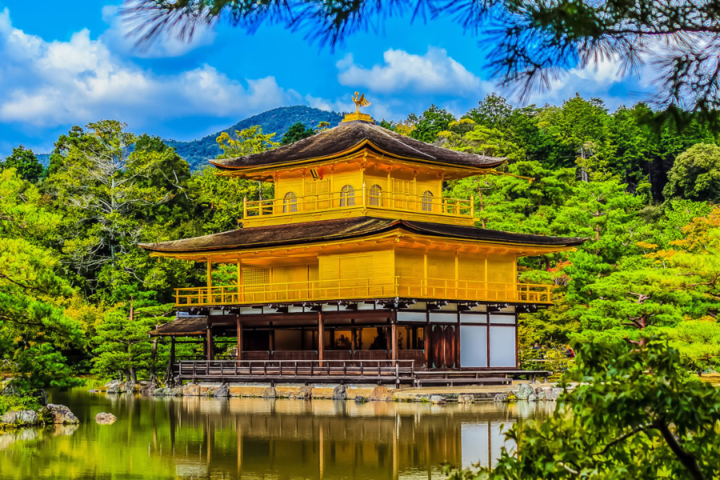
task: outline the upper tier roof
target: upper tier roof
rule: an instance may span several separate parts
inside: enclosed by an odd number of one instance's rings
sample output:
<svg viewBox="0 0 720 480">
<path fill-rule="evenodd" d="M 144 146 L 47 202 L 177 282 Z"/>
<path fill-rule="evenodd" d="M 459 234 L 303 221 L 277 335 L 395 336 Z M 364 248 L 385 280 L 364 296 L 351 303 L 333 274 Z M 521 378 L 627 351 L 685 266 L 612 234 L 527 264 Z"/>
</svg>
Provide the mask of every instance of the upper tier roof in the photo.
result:
<svg viewBox="0 0 720 480">
<path fill-rule="evenodd" d="M 220 251 L 312 243 L 362 237 L 401 229 L 409 232 L 448 239 L 487 241 L 485 242 L 528 246 L 565 247 L 579 245 L 585 242 L 585 238 L 555 237 L 512 233 L 467 226 L 459 226 L 400 220 L 381 219 L 370 217 L 356 217 L 350 218 L 281 225 L 244 228 L 200 237 L 150 244 L 139 244 L 143 248 L 152 252 L 173 253 L 212 252 Z"/>
<path fill-rule="evenodd" d="M 366 147 L 382 155 L 400 159 L 413 160 L 424 163 L 442 164 L 484 169 L 500 165 L 506 159 L 455 151 L 432 145 L 394 132 L 374 124 L 360 121 L 354 121 L 340 124 L 336 127 L 291 144 L 261 153 L 226 159 L 214 159 L 209 162 L 220 169 L 229 170 L 282 166 L 286 164 L 317 161 L 351 154 Z"/>
</svg>

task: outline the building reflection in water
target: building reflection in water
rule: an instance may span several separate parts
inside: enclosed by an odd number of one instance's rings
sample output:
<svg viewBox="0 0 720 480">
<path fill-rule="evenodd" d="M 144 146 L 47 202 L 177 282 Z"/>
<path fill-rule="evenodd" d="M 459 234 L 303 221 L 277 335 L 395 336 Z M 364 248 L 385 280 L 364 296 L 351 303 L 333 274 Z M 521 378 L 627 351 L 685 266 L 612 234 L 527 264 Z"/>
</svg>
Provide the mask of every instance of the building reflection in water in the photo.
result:
<svg viewBox="0 0 720 480">
<path fill-rule="evenodd" d="M 179 399 L 158 399 L 155 407 L 165 408 L 168 422 L 161 422 L 169 428 L 170 451 L 161 451 L 162 444 L 152 454 L 166 457 L 174 464 L 177 477 L 196 478 L 355 478 L 360 479 L 441 478 L 441 463 L 466 467 L 478 461 L 484 465 L 497 458 L 505 441 L 501 426 L 507 428 L 519 419 L 531 416 L 545 416 L 553 405 L 540 403 L 516 405 L 493 404 L 431 406 L 426 404 L 390 403 L 356 403 L 320 400 L 308 401 L 235 398 L 228 401 L 185 396 Z"/>
</svg>

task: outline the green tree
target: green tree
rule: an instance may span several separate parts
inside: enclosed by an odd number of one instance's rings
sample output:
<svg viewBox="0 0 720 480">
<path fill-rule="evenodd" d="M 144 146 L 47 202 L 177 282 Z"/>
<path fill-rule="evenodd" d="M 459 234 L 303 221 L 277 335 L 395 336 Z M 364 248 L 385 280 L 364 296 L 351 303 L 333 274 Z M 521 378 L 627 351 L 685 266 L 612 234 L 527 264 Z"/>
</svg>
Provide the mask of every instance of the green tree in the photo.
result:
<svg viewBox="0 0 720 480">
<path fill-rule="evenodd" d="M 158 326 L 168 322 L 174 314 L 173 305 L 153 305 L 135 308 L 135 304 L 141 305 L 149 303 L 144 298 L 137 302 L 131 301 L 130 305 L 111 310 L 106 314 L 103 322 L 97 328 L 97 334 L 92 340 L 95 346 L 93 353 L 94 372 L 105 378 L 112 378 L 119 374 L 134 382 L 138 382 L 138 373 L 143 372 L 147 378 L 151 378 L 155 375 L 159 362 L 159 356 L 153 351 L 153 341 L 149 339 L 147 333 Z M 150 295 L 145 294 L 146 299 Z"/>
<path fill-rule="evenodd" d="M 23 179 L 32 182 L 36 182 L 42 177 L 44 169 L 31 149 L 26 149 L 21 145 L 13 149 L 11 155 L 5 158 L 4 162 L 0 162 L 0 170 L 13 168 L 18 176 Z"/>
<path fill-rule="evenodd" d="M 64 215 L 65 234 L 59 244 L 75 276 L 75 280 L 84 287 L 87 294 L 106 298 L 109 303 L 125 300 L 142 291 L 146 273 L 153 271 L 153 288 L 167 295 L 171 288 L 171 278 L 177 274 L 182 278 L 186 272 L 179 262 L 157 264 L 149 262 L 147 253 L 136 247 L 140 241 L 152 242 L 173 239 L 194 234 L 192 223 L 193 209 L 186 188 L 190 175 L 188 164 L 156 138 L 131 134 L 125 130 L 125 125 L 115 121 L 104 121 L 88 125 L 88 131 L 74 131 L 66 150 L 56 156 L 53 173 L 48 178 L 44 188 L 53 196 L 56 209 Z"/>
<path fill-rule="evenodd" d="M 311 128 L 306 128 L 302 122 L 299 121 L 292 125 L 291 125 L 287 132 L 282 136 L 280 144 L 283 145 L 288 145 L 295 142 L 312 136 L 315 134 L 315 130 Z"/>
<path fill-rule="evenodd" d="M 261 126 L 253 126 L 249 128 L 239 131 L 235 131 L 234 137 L 230 136 L 227 132 L 223 132 L 218 136 L 216 140 L 223 152 L 218 158 L 230 158 L 259 153 L 278 147 L 279 143 L 272 141 L 276 133 L 263 134 Z"/>
<path fill-rule="evenodd" d="M 493 92 L 485 97 L 477 106 L 466 113 L 465 117 L 471 119 L 475 124 L 482 125 L 489 128 L 497 128 L 504 129 L 508 127 L 513 113 L 513 107 L 508 103 L 506 99 Z"/>
<path fill-rule="evenodd" d="M 42 197 L 37 188 L 14 175 L 14 169 L 7 169 L 0 172 L 0 355 L 10 368 L 10 374 L 15 378 L 14 385 L 21 389 L 70 386 L 82 383 L 72 378 L 73 373 L 62 351 L 83 346 L 84 324 L 67 316 L 63 307 L 73 294 L 72 288 L 62 276 L 62 266 L 57 253 L 41 245 L 47 238 L 60 235 L 61 218 L 42 207 Z"/>
<path fill-rule="evenodd" d="M 720 391 L 713 386 L 687 376 L 678 351 L 657 340 L 647 340 L 641 348 L 621 342 L 590 341 L 574 344 L 577 354 L 575 369 L 564 376 L 564 385 L 577 381 L 577 388 L 566 390 L 559 400 L 555 412 L 547 419 L 517 423 L 507 433 L 505 437 L 518 443 L 512 452 L 504 448 L 495 469 L 482 468 L 478 470 L 450 471 L 450 478 L 455 480 L 482 478 L 493 480 L 539 478 L 548 479 L 593 478 L 690 478 L 696 480 L 717 478 L 720 473 L 720 465 L 716 460 L 716 453 L 720 448 Z"/>
<path fill-rule="evenodd" d="M 678 156 L 668 176 L 668 181 L 663 193 L 668 198 L 677 197 L 690 199 L 698 201 L 710 201 L 717 202 L 720 198 L 720 149 L 717 145 L 700 143 L 693 146 L 685 152 Z"/>
<path fill-rule="evenodd" d="M 448 129 L 451 122 L 455 120 L 454 115 L 432 104 L 422 115 L 415 120 L 410 120 L 414 128 L 408 136 L 427 143 L 432 143 L 437 139 L 440 132 Z"/>
</svg>

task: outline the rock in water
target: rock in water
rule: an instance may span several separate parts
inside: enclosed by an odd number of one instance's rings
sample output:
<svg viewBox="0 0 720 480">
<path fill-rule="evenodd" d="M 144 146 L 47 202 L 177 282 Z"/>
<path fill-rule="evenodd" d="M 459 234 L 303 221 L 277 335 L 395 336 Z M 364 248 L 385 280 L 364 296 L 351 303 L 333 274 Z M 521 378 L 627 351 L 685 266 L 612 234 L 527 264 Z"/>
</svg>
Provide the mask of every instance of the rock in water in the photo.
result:
<svg viewBox="0 0 720 480">
<path fill-rule="evenodd" d="M 443 404 L 447 403 L 447 401 L 444 396 L 438 395 L 432 395 L 430 398 L 430 402 L 433 404 Z"/>
<path fill-rule="evenodd" d="M 172 387 L 171 394 L 174 397 L 182 397 L 184 393 L 183 391 L 183 387 L 181 386 L 177 386 L 173 388 Z"/>
<path fill-rule="evenodd" d="M 369 401 L 393 401 L 394 397 L 392 393 L 384 386 L 378 386 L 373 389 L 371 395 L 366 399 Z"/>
<path fill-rule="evenodd" d="M 154 382 L 150 382 L 140 388 L 140 394 L 143 395 L 154 395 L 154 392 L 158 389 L 158 385 Z"/>
<path fill-rule="evenodd" d="M 547 395 L 547 399 L 550 400 L 557 400 L 564 390 L 561 388 L 551 388 L 549 393 Z"/>
<path fill-rule="evenodd" d="M 96 415 L 95 419 L 98 424 L 103 425 L 109 425 L 115 422 L 117 419 L 113 414 L 109 413 L 101 412 Z"/>
<path fill-rule="evenodd" d="M 520 383 L 518 392 L 516 394 L 517 399 L 520 400 L 527 400 L 530 395 L 535 394 L 535 391 L 533 387 L 532 387 L 528 384 L 521 384 Z"/>
<path fill-rule="evenodd" d="M 25 410 L 21 411 L 11 411 L 7 412 L 0 418 L 0 422 L 7 424 L 15 425 L 20 426 L 26 426 L 35 425 L 39 423 L 40 419 L 38 413 L 32 410 Z"/>
<path fill-rule="evenodd" d="M 347 396 L 347 393 L 345 385 L 339 385 L 334 388 L 333 393 L 332 399 L 335 400 L 346 400 Z"/>
<path fill-rule="evenodd" d="M 538 396 L 534 393 L 528 396 L 528 401 L 535 402 L 538 400 Z"/>
<path fill-rule="evenodd" d="M 495 395 L 494 400 L 496 402 L 504 402 L 502 403 L 508 402 L 508 396 L 509 395 L 500 393 Z"/>
<path fill-rule="evenodd" d="M 366 398 L 362 396 L 359 395 L 354 398 L 355 403 L 361 403 L 361 404 L 366 402 Z"/>
<path fill-rule="evenodd" d="M 157 397 L 170 396 L 172 395 L 172 390 L 166 387 L 162 387 L 164 388 L 156 388 L 152 393 L 152 395 Z"/>
<path fill-rule="evenodd" d="M 63 405 L 55 404 L 48 404 L 46 408 L 46 415 L 47 423 L 67 425 L 80 423 L 77 417 L 71 412 L 69 408 Z"/>
<path fill-rule="evenodd" d="M 292 396 L 293 399 L 302 400 L 307 400 L 311 398 L 312 396 L 312 391 L 313 387 L 311 386 L 302 386 L 301 388 L 300 386 L 298 393 Z"/>
<path fill-rule="evenodd" d="M 474 396 L 469 394 L 462 394 L 458 396 L 458 403 L 474 403 Z"/>
</svg>

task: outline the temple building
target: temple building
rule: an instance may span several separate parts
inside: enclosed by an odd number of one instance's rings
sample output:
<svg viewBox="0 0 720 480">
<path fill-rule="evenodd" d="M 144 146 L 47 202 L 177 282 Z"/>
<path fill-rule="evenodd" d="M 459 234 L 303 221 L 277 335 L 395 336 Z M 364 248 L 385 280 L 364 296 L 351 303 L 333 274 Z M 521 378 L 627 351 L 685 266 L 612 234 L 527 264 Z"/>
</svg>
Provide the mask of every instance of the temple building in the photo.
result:
<svg viewBox="0 0 720 480">
<path fill-rule="evenodd" d="M 492 172 L 504 159 L 449 150 L 404 136 L 376 125 L 369 115 L 357 112 L 348 115 L 340 125 L 286 146 L 253 155 L 211 161 L 220 175 L 273 183 L 275 198 L 244 202 L 241 229 L 199 237 L 142 246 L 154 256 L 207 263 L 207 284 L 176 290 L 177 319 L 150 333 L 155 336 L 202 341 L 206 358 L 182 361 L 171 356 L 173 375 L 180 380 L 347 381 L 360 378 L 373 382 L 420 384 L 433 378 L 478 378 L 482 372 L 508 374 L 518 369 L 517 315 L 551 305 L 551 285 L 518 284 L 517 258 L 570 250 L 584 239 L 537 236 L 497 231 L 475 227 L 474 198 L 454 199 L 443 196 L 443 182 Z M 233 264 L 234 281 L 223 285 L 213 285 L 211 272 L 221 264 Z M 234 347 L 218 355 L 220 338 Z"/>
</svg>

